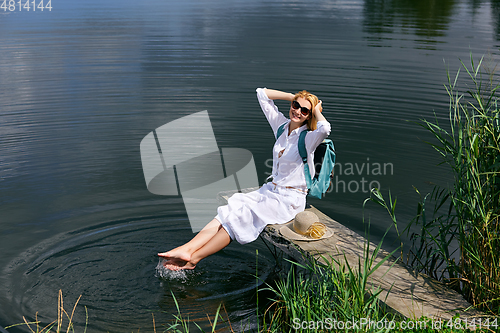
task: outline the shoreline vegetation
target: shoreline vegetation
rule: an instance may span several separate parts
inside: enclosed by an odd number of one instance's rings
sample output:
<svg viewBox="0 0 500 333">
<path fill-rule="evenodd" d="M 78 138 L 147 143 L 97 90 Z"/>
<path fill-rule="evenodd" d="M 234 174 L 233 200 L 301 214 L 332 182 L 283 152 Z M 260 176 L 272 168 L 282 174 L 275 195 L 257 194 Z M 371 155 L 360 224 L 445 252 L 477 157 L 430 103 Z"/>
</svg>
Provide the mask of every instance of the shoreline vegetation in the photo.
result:
<svg viewBox="0 0 500 333">
<path fill-rule="evenodd" d="M 500 332 L 500 119 L 497 96 L 499 84 L 494 82 L 494 71 L 485 66 L 483 57 L 476 65 L 471 54 L 471 67 L 461 64 L 472 84 L 466 94 L 460 93 L 458 87 L 460 69 L 453 79 L 448 72 L 448 82 L 445 86 L 449 96 L 449 127 L 439 124 L 437 116 L 434 121 L 422 120 L 418 124 L 430 132 L 438 142 L 429 144 L 439 153 L 454 175 L 454 184 L 449 188 L 436 186 L 432 192 L 421 197 L 417 207 L 417 215 L 404 231 L 410 236 L 411 248 L 405 255 L 401 247 L 392 252 L 400 251 L 398 259 L 417 272 L 423 273 L 443 283 L 462 294 L 475 308 L 484 312 L 486 317 L 466 322 L 457 316 L 448 321 L 438 321 L 427 318 L 409 320 L 390 309 L 378 297 L 382 290 L 370 286 L 367 279 L 382 264 L 374 260 L 383 243 L 383 239 L 375 249 L 369 249 L 369 232 L 367 232 L 364 255 L 355 268 L 331 258 L 324 258 L 327 264 L 305 257 L 303 263 L 288 261 L 290 268 L 279 280 L 259 290 L 257 282 L 256 311 L 257 323 L 243 327 L 234 327 L 222 304 L 213 316 L 206 315 L 211 331 L 304 332 L 483 332 Z M 32 333 L 64 332 L 76 332 L 73 317 L 79 299 L 75 303 L 71 314 L 64 310 L 62 294 L 59 290 L 58 319 L 41 327 L 36 314 L 34 322 L 30 322 L 23 317 L 24 322 L 10 327 L 26 325 Z M 203 332 L 199 324 L 184 317 L 175 297 L 172 293 L 178 312 L 169 323 L 157 327 L 153 315 L 151 328 L 143 327 L 142 331 L 159 332 Z M 363 209 L 368 202 L 374 202 L 387 210 L 401 242 L 401 237 L 395 214 L 396 201 L 390 195 L 387 202 L 378 189 L 373 189 L 363 205 Z M 419 233 L 409 234 L 410 226 L 418 227 Z M 264 305 L 258 303 L 265 294 Z M 87 322 L 81 332 L 87 332 Z"/>
<path fill-rule="evenodd" d="M 498 316 L 500 312 L 500 140 L 500 120 L 497 93 L 500 86 L 496 83 L 494 70 L 484 65 L 484 56 L 476 66 L 471 54 L 471 69 L 461 62 L 471 84 L 465 95 L 459 92 L 457 86 L 460 69 L 453 80 L 448 74 L 448 84 L 445 86 L 450 99 L 449 130 L 439 124 L 437 117 L 434 122 L 424 120 L 419 124 L 432 133 L 439 143 L 429 143 L 441 155 L 443 162 L 451 168 L 455 180 L 451 188 L 435 187 L 433 192 L 421 198 L 418 207 L 418 215 L 411 223 L 421 228 L 421 233 L 413 235 L 413 248 L 409 255 L 408 263 L 414 269 L 445 283 L 460 293 L 475 307 L 489 314 Z"/>
</svg>

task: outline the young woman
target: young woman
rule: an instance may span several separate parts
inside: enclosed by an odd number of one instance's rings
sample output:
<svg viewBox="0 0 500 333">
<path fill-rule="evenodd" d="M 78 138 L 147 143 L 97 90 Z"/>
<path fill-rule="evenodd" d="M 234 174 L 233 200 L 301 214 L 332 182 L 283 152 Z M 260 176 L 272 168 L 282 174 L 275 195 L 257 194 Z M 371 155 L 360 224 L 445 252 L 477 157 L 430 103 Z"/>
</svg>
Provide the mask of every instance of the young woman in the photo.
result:
<svg viewBox="0 0 500 333">
<path fill-rule="evenodd" d="M 157 254 L 166 259 L 165 267 L 172 270 L 193 269 L 200 260 L 223 249 L 234 239 L 243 244 L 254 241 L 267 224 L 283 224 L 293 219 L 295 215 L 305 209 L 307 190 L 303 163 L 298 151 L 298 139 L 301 132 L 308 129 L 305 141 L 308 157 L 309 169 L 313 178 L 315 169 L 313 159 L 315 149 L 330 133 L 331 126 L 322 114 L 322 102 L 314 95 L 306 91 L 302 91 L 296 94 L 263 88 L 258 88 L 257 95 L 260 105 L 275 135 L 282 124 L 286 124 L 282 135 L 276 140 L 273 150 L 273 159 L 272 180 L 263 185 L 260 189 L 246 194 L 236 193 L 228 201 L 228 205 L 219 207 L 217 216 L 209 223 L 189 242 L 168 252 Z M 291 102 L 288 119 L 279 111 L 272 100 L 286 100 Z"/>
</svg>

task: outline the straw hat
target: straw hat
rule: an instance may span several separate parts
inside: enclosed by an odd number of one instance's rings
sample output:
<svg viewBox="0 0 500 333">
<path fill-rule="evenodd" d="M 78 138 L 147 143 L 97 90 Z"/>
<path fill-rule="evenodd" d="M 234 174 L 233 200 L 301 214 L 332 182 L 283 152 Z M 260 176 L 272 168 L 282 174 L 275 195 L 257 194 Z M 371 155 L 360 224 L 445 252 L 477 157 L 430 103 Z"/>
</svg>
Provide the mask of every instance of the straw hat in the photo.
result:
<svg viewBox="0 0 500 333">
<path fill-rule="evenodd" d="M 287 238 L 293 240 L 309 241 L 313 241 L 322 239 L 330 237 L 333 235 L 333 231 L 322 223 L 320 223 L 319 218 L 316 214 L 310 211 L 304 211 L 297 214 L 294 220 L 282 226 L 279 230 L 282 235 Z"/>
</svg>

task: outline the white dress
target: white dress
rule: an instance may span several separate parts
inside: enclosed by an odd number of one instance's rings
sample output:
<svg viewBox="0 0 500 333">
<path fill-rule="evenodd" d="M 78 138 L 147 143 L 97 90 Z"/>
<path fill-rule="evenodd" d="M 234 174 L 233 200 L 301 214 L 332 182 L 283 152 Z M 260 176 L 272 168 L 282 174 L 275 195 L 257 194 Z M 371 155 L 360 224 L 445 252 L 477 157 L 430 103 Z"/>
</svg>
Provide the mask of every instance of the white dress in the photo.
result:
<svg viewBox="0 0 500 333">
<path fill-rule="evenodd" d="M 280 125 L 286 123 L 284 132 L 275 143 L 273 150 L 273 166 L 272 173 L 273 181 L 265 184 L 258 190 L 248 193 L 235 193 L 228 201 L 227 205 L 219 207 L 216 218 L 228 233 L 231 238 L 243 244 L 255 241 L 267 224 L 283 224 L 294 218 L 296 214 L 305 209 L 307 188 L 304 173 L 303 163 L 298 151 L 298 139 L 301 132 L 307 129 L 306 124 L 288 134 L 289 120 L 280 112 L 272 100 L 267 97 L 264 89 L 258 88 L 257 93 L 258 100 L 275 136 Z M 316 130 L 307 133 L 305 140 L 308 157 L 309 168 L 313 178 L 315 169 L 313 159 L 315 149 L 330 133 L 330 124 L 326 121 L 318 121 Z"/>
</svg>

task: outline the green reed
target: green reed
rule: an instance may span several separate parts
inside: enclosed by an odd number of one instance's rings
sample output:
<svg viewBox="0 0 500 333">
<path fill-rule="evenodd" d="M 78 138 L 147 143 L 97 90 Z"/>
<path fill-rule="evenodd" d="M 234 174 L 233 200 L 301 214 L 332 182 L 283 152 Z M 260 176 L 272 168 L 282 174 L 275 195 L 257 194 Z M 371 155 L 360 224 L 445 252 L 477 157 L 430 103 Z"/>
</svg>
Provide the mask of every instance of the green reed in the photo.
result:
<svg viewBox="0 0 500 333">
<path fill-rule="evenodd" d="M 389 312 L 379 298 L 382 290 L 370 284 L 370 276 L 386 261 L 391 257 L 394 252 L 382 258 L 379 256 L 382 244 L 382 240 L 374 249 L 370 248 L 369 235 L 364 245 L 364 255 L 353 268 L 344 256 L 342 261 L 331 256 L 327 257 L 321 256 L 321 260 L 314 259 L 304 254 L 304 263 L 288 261 L 293 264 L 286 277 L 276 282 L 274 286 L 269 286 L 263 289 L 272 292 L 275 296 L 271 299 L 272 303 L 263 316 L 262 331 L 270 332 L 307 331 L 329 331 L 333 320 L 339 322 L 358 321 L 363 318 L 375 321 L 393 320 L 395 316 Z M 369 200 L 373 201 L 387 208 L 388 207 L 379 191 L 375 189 L 374 194 Z M 372 328 L 365 327 L 360 331 L 365 332 L 377 331 Z M 304 322 L 313 323 L 310 328 L 304 329 Z M 389 212 L 395 222 L 394 210 L 390 208 Z M 393 205 L 392 201 L 389 206 Z"/>
<path fill-rule="evenodd" d="M 498 315 L 500 312 L 500 122 L 497 93 L 500 85 L 494 83 L 494 71 L 489 70 L 482 59 L 476 65 L 471 55 L 471 67 L 462 64 L 469 81 L 469 90 L 464 94 L 460 93 L 457 85 L 460 69 L 452 81 L 448 72 L 448 82 L 445 86 L 449 96 L 449 122 L 443 127 L 436 118 L 433 122 L 424 120 L 419 124 L 432 133 L 438 142 L 431 144 L 450 168 L 454 177 L 454 185 L 450 188 L 435 187 L 434 191 L 421 199 L 418 208 L 418 215 L 411 225 L 420 225 L 421 232 L 413 235 L 413 247 L 410 253 L 409 260 L 413 267 L 449 284 L 464 295 L 472 305 Z M 434 209 L 427 212 L 428 200 L 435 203 Z"/>
<path fill-rule="evenodd" d="M 369 318 L 375 321 L 387 319 L 388 314 L 383 311 L 378 297 L 382 290 L 370 286 L 367 282 L 368 272 L 351 268 L 336 261 L 332 258 L 330 258 L 330 264 L 319 263 L 313 259 L 304 265 L 294 262 L 286 278 L 277 282 L 275 287 L 266 287 L 275 294 L 272 305 L 268 308 L 263 318 L 262 331 L 271 332 L 286 332 L 295 330 L 306 331 L 329 330 L 332 326 L 332 320 L 344 322 Z M 304 330 L 304 322 L 315 324 L 306 324 Z"/>
<path fill-rule="evenodd" d="M 196 331 L 202 332 L 204 331 L 197 322 L 189 319 L 189 316 L 184 317 L 178 303 L 176 298 L 173 292 L 171 292 L 177 310 L 177 314 L 172 314 L 175 320 L 173 323 L 169 323 L 166 327 L 164 332 L 189 333 L 193 325 Z M 222 316 L 220 312 L 222 304 L 220 304 L 216 311 L 215 316 L 214 314 L 213 322 L 207 314 L 207 318 L 210 324 L 211 328 L 210 332 L 215 332 L 217 326 L 218 320 L 223 320 Z M 154 323 L 154 330 L 156 333 L 156 327 Z"/>
</svg>

